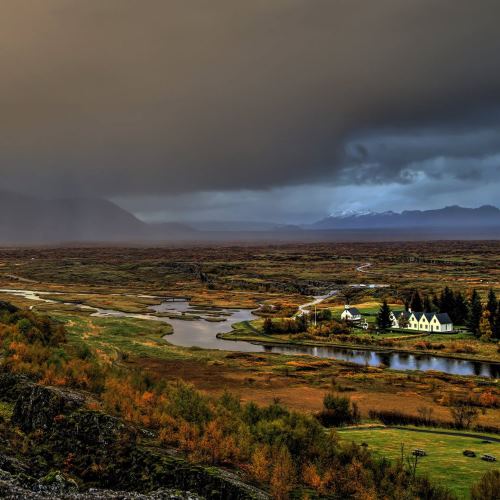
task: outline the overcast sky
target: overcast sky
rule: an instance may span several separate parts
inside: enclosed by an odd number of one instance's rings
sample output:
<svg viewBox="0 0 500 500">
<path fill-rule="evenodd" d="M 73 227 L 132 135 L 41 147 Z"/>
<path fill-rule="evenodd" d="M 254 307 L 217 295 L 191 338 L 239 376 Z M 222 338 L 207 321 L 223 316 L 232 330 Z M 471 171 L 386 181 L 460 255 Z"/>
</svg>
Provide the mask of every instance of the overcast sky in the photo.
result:
<svg viewBox="0 0 500 500">
<path fill-rule="evenodd" d="M 494 0 L 254 0 L 2 0 L 0 22 L 0 189 L 50 196 L 98 196 L 113 199 L 147 220 L 262 220 L 306 223 L 338 210 L 401 210 L 409 208 L 434 208 L 452 204 L 475 206 L 487 203 L 499 205 L 500 181 L 500 2 Z"/>
</svg>

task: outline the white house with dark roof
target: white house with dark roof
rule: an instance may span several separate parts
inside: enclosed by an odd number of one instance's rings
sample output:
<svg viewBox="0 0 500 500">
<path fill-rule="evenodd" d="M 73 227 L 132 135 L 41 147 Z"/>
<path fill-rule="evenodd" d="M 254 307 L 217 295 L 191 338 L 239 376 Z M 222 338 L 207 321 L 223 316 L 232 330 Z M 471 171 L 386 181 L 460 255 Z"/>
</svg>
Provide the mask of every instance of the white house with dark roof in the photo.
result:
<svg viewBox="0 0 500 500">
<path fill-rule="evenodd" d="M 361 321 L 362 317 L 360 311 L 356 308 L 349 305 L 345 305 L 345 308 L 341 315 L 341 319 L 347 321 Z"/>
<path fill-rule="evenodd" d="M 448 314 L 446 313 L 432 313 L 405 311 L 396 311 L 391 313 L 391 319 L 393 328 L 401 328 L 432 333 L 433 332 L 447 332 L 449 333 L 453 331 L 453 324 Z"/>
</svg>

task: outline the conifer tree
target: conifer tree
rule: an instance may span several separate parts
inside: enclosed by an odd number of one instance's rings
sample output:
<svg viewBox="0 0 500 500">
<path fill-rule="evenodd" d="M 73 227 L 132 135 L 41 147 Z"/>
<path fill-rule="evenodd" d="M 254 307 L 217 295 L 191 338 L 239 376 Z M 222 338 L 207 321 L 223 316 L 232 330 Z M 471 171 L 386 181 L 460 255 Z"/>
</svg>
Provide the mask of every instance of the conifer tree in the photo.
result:
<svg viewBox="0 0 500 500">
<path fill-rule="evenodd" d="M 430 295 L 426 295 L 424 298 L 424 309 L 422 309 L 426 312 L 432 312 L 433 309 L 430 297 L 428 296 Z"/>
<path fill-rule="evenodd" d="M 487 302 L 486 309 L 489 313 L 489 318 L 490 324 L 492 331 L 495 329 L 495 324 L 496 316 L 498 305 L 498 301 L 495 293 L 493 289 L 490 288 L 488 296 L 488 300 Z"/>
<path fill-rule="evenodd" d="M 439 304 L 439 313 L 446 313 L 450 314 L 454 310 L 455 306 L 455 298 L 453 293 L 447 285 L 442 292 L 440 297 Z"/>
<path fill-rule="evenodd" d="M 439 298 L 434 292 L 431 299 L 432 309 L 432 311 L 439 311 L 440 309 L 440 305 Z"/>
<path fill-rule="evenodd" d="M 470 331 L 476 336 L 480 335 L 479 334 L 479 326 L 483 310 L 481 300 L 477 290 L 474 289 L 471 296 L 469 310 L 469 314 L 467 326 Z"/>
<path fill-rule="evenodd" d="M 454 323 L 462 325 L 466 324 L 468 320 L 469 306 L 466 299 L 461 291 L 456 291 L 454 298 L 454 307 L 452 313 L 449 315 Z"/>
<path fill-rule="evenodd" d="M 497 308 L 497 309 L 495 317 L 493 332 L 493 337 L 496 339 L 500 339 L 500 303 Z"/>
<path fill-rule="evenodd" d="M 393 325 L 391 321 L 390 316 L 391 311 L 387 303 L 387 299 L 384 299 L 377 316 L 377 325 L 379 329 L 384 331 L 388 329 Z"/>
<path fill-rule="evenodd" d="M 410 306 L 411 306 L 411 310 L 414 312 L 422 312 L 423 310 L 423 305 L 422 300 L 418 291 L 419 290 L 415 290 L 414 294 L 413 294 Z"/>
</svg>

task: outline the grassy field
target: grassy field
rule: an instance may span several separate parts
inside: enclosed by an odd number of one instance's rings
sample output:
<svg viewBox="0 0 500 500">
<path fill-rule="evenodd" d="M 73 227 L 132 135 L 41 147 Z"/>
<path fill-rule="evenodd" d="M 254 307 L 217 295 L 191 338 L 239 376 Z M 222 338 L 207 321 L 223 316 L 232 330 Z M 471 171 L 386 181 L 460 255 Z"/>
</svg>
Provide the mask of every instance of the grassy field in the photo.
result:
<svg viewBox="0 0 500 500">
<path fill-rule="evenodd" d="M 417 448 L 424 449 L 428 455 L 419 459 L 417 472 L 428 473 L 430 477 L 437 482 L 446 486 L 460 499 L 467 498 L 470 486 L 480 478 L 486 471 L 500 468 L 499 462 L 492 463 L 481 460 L 480 456 L 485 453 L 491 454 L 500 459 L 500 443 L 486 443 L 480 438 L 473 438 L 462 436 L 439 435 L 431 433 L 394 429 L 372 429 L 368 430 L 340 430 L 339 435 L 341 439 L 354 441 L 359 444 L 366 443 L 369 449 L 382 456 L 394 459 L 401 457 L 401 445 L 404 445 L 405 454 L 410 454 L 412 450 Z M 474 458 L 465 457 L 462 452 L 467 449 L 474 451 L 478 455 Z"/>
<path fill-rule="evenodd" d="M 91 317 L 85 314 L 71 313 L 51 313 L 52 317 L 64 323 L 69 333 L 69 342 L 77 348 L 85 345 L 98 351 L 101 355 L 113 361 L 130 355 L 162 357 L 162 355 L 172 356 L 170 350 L 165 349 L 168 344 L 162 337 L 173 332 L 171 326 L 166 323 L 132 318 L 107 318 Z"/>
</svg>

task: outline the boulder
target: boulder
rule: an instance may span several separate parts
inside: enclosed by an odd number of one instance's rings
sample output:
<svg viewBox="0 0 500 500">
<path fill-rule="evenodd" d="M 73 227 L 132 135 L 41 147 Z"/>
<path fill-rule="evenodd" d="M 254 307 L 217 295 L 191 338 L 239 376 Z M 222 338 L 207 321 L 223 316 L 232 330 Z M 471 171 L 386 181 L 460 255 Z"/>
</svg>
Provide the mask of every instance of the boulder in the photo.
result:
<svg viewBox="0 0 500 500">
<path fill-rule="evenodd" d="M 74 480 L 59 471 L 55 471 L 38 480 L 28 476 L 18 477 L 0 469 L 0 498 L 8 500 L 86 500 L 90 499 L 101 500 L 202 500 L 202 498 L 193 493 L 174 489 L 163 488 L 144 494 L 133 491 L 118 491 L 93 488 L 87 489 L 78 489 Z"/>
<path fill-rule="evenodd" d="M 0 372 L 0 401 L 15 402 L 18 398 L 21 392 L 27 388 L 27 387 L 32 385 L 32 381 L 28 377 L 21 375 L 16 375 L 9 372 Z"/>
<path fill-rule="evenodd" d="M 14 457 L 9 456 L 3 453 L 0 453 L 0 470 L 12 474 L 24 474 L 29 472 L 30 467 L 25 463 Z"/>
<path fill-rule="evenodd" d="M 16 401 L 11 421 L 15 425 L 19 426 L 23 431 L 29 433 L 36 429 L 47 430 L 52 429 L 57 417 L 69 414 L 82 407 L 85 403 L 85 397 L 78 393 L 65 389 L 57 387 L 46 387 L 34 384 L 29 384 L 22 389 Z"/>
</svg>

